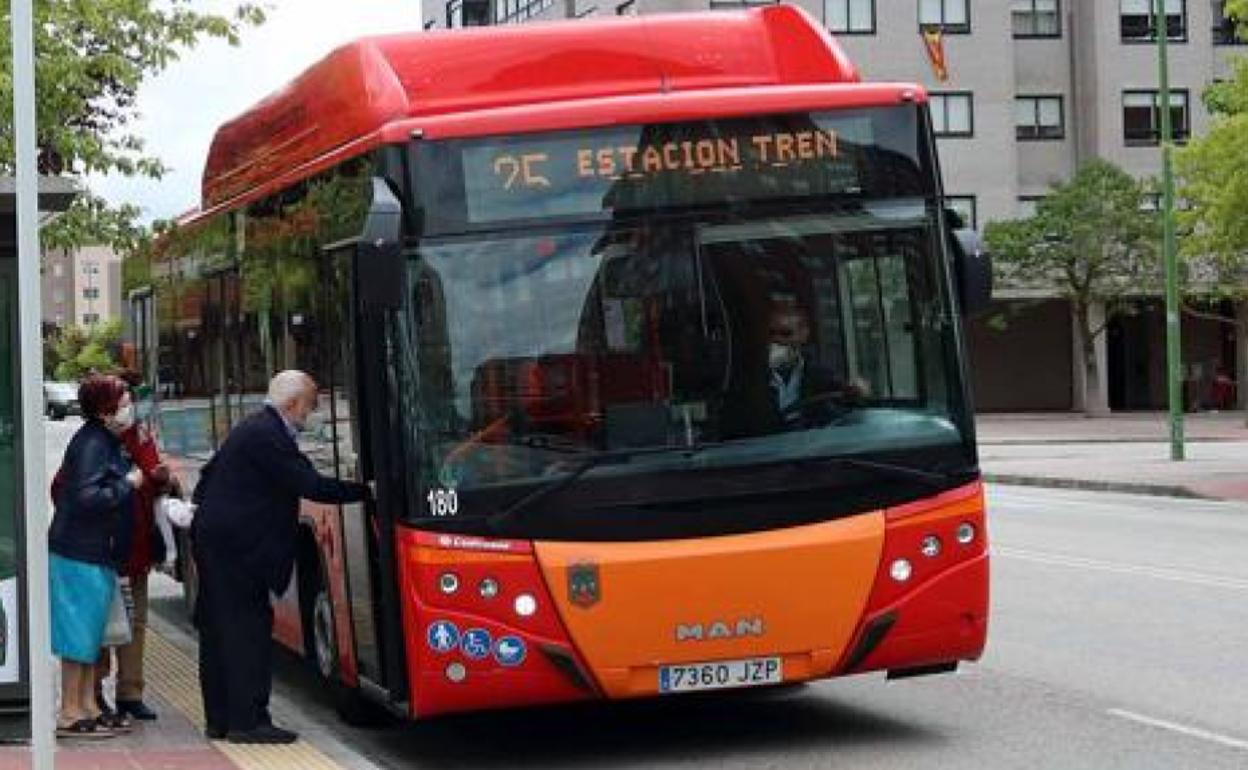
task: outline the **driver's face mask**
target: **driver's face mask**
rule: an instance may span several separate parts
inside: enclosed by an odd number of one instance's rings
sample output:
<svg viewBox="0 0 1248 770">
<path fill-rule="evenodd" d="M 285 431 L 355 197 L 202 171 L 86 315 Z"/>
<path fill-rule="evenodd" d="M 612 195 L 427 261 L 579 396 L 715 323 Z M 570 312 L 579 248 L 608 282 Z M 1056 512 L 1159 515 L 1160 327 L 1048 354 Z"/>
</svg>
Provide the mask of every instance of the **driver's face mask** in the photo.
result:
<svg viewBox="0 0 1248 770">
<path fill-rule="evenodd" d="M 796 362 L 798 358 L 798 350 L 796 346 L 780 343 L 773 342 L 769 344 L 768 357 L 770 369 L 786 369 L 792 367 Z"/>
</svg>

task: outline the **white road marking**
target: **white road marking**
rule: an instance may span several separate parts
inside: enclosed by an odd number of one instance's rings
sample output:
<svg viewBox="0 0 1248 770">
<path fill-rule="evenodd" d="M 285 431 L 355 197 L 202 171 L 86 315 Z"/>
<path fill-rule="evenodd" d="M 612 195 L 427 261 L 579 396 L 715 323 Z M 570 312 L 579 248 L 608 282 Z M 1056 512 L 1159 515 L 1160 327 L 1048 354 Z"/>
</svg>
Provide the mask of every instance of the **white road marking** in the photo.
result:
<svg viewBox="0 0 1248 770">
<path fill-rule="evenodd" d="M 1135 575 L 1174 582 L 1234 590 L 1248 591 L 1248 579 L 1244 579 L 1169 568 L 1162 568 L 1103 561 L 1087 558 L 1001 547 L 993 547 L 992 555 L 1054 566 L 1060 566 L 1122 574 Z"/>
<path fill-rule="evenodd" d="M 1248 750 L 1248 741 L 1181 724 L 1154 718 L 1121 709 L 1110 709 L 1106 712 L 1110 715 L 1142 724 L 1179 733 L 1191 737 L 1208 741 L 1239 750 Z"/>
</svg>

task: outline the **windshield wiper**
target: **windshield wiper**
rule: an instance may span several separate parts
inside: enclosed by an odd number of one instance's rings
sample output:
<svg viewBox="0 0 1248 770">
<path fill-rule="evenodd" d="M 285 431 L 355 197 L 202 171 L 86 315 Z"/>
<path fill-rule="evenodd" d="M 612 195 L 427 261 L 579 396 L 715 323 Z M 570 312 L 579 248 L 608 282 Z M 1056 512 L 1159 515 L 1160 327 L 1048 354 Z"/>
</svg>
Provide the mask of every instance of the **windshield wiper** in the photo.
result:
<svg viewBox="0 0 1248 770">
<path fill-rule="evenodd" d="M 594 453 L 580 460 L 564 475 L 534 490 L 512 503 L 505 509 L 489 517 L 487 521 L 492 530 L 498 531 L 500 527 L 517 518 L 542 500 L 572 485 L 588 471 L 603 465 L 630 461 L 635 457 L 668 454 L 677 454 L 692 458 L 706 448 L 720 445 L 715 442 L 699 444 L 673 446 L 651 447 Z"/>
<path fill-rule="evenodd" d="M 934 489 L 944 489 L 955 479 L 955 475 L 947 472 L 927 470 L 907 465 L 877 460 L 869 460 L 855 457 L 841 456 L 829 456 L 794 459 L 793 464 L 798 466 L 819 465 L 838 465 L 842 467 L 868 471 L 878 476 L 917 482 Z"/>
</svg>

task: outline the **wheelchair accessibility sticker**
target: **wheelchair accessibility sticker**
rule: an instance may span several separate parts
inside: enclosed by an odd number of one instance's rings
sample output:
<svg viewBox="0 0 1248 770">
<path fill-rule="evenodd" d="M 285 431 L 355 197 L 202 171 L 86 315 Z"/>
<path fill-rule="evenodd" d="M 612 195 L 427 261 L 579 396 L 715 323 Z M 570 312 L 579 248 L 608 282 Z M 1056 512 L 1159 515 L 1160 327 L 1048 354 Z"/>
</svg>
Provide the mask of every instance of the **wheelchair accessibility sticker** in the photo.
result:
<svg viewBox="0 0 1248 770">
<path fill-rule="evenodd" d="M 490 653 L 492 642 L 491 636 L 486 630 L 477 628 L 465 631 L 462 637 L 460 646 L 464 655 L 471 659 L 478 660 L 486 658 Z"/>
</svg>

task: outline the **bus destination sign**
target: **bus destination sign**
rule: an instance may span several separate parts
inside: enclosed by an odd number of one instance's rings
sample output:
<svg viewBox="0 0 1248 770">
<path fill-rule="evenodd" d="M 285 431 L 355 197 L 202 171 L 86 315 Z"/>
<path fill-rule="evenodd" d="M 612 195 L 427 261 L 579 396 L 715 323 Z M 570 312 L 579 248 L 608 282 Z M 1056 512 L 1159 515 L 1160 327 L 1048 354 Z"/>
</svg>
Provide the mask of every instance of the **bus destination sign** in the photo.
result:
<svg viewBox="0 0 1248 770">
<path fill-rule="evenodd" d="M 861 190 L 860 170 L 864 151 L 872 146 L 871 120 L 866 116 L 831 114 L 688 123 L 509 137 L 465 144 L 461 156 L 468 223 L 476 224 L 621 211 L 715 204 L 725 202 L 857 193 Z"/>
</svg>

